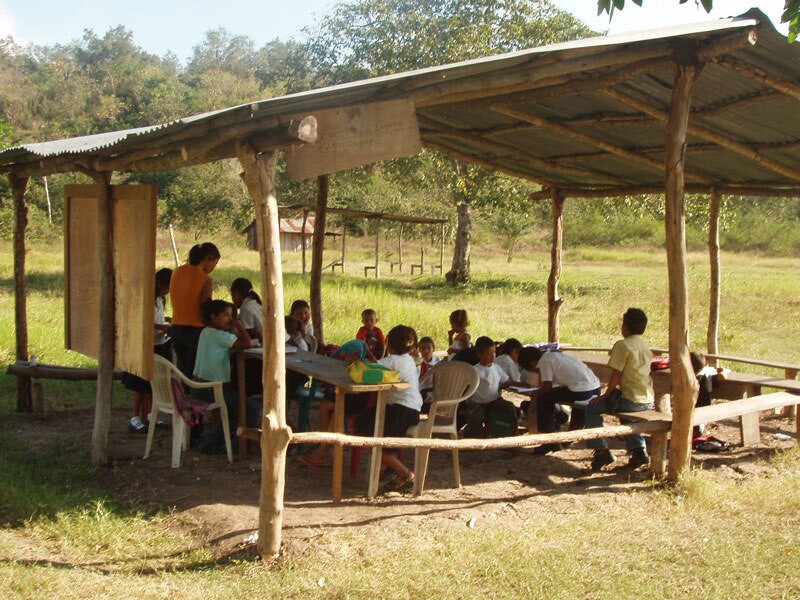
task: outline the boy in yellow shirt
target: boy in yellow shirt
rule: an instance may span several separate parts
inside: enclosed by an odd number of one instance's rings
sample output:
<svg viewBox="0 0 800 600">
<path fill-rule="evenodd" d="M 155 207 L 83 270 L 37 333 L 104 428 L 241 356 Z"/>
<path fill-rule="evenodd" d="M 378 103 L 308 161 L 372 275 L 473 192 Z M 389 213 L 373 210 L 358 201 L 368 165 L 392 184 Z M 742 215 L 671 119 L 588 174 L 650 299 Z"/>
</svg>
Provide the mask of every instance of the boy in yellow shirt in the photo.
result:
<svg viewBox="0 0 800 600">
<path fill-rule="evenodd" d="M 624 338 L 616 342 L 611 351 L 608 365 L 612 370 L 608 385 L 604 393 L 592 400 L 586 408 L 585 423 L 587 428 L 601 427 L 603 423 L 602 413 L 631 412 L 654 409 L 654 395 L 650 373 L 652 353 L 642 337 L 647 325 L 647 315 L 639 308 L 629 308 L 623 316 L 621 331 Z M 630 456 L 628 467 L 635 468 L 649 464 L 649 457 L 646 450 L 644 438 L 639 434 L 626 436 L 626 444 Z M 588 440 L 587 445 L 595 450 L 590 469 L 597 471 L 617 460 L 611 452 L 605 439 Z"/>
</svg>

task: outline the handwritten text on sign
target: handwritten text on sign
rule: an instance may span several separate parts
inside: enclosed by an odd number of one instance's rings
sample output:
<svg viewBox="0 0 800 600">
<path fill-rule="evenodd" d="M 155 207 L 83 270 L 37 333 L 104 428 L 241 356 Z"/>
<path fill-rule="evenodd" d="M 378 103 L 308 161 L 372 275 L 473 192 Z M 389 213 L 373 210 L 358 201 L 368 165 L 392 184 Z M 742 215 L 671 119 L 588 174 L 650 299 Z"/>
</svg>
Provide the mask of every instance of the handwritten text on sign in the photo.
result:
<svg viewBox="0 0 800 600">
<path fill-rule="evenodd" d="M 290 179 L 297 180 L 335 172 L 388 159 L 417 154 L 421 151 L 421 143 L 416 115 L 412 101 L 407 100 L 398 100 L 312 112 L 317 120 L 318 138 L 316 142 L 287 151 L 287 165 Z"/>
</svg>

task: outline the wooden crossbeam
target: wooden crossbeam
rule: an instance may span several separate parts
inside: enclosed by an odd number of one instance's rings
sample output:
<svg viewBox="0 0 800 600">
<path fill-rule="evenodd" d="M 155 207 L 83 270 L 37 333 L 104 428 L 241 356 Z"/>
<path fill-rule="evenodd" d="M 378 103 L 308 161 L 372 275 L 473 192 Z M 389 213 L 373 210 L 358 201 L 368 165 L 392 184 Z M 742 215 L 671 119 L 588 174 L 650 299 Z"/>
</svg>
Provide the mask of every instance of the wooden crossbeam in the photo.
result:
<svg viewBox="0 0 800 600">
<path fill-rule="evenodd" d="M 527 172 L 497 164 L 491 161 L 461 152 L 455 150 L 442 144 L 428 140 L 423 137 L 422 142 L 424 147 L 431 148 L 463 161 L 473 163 L 511 176 L 516 177 L 530 181 L 546 187 L 552 186 L 552 182 Z"/>
<path fill-rule="evenodd" d="M 656 194 L 660 195 L 664 193 L 664 185 L 638 185 L 625 187 L 590 188 L 574 187 L 558 187 L 559 193 L 562 197 L 582 198 L 599 198 L 633 196 L 639 195 Z M 784 187 L 752 184 L 718 184 L 714 186 L 720 193 L 731 195 L 773 197 L 800 198 L 800 186 L 788 186 Z M 709 193 L 709 187 L 699 184 L 685 184 L 686 193 L 705 194 Z M 550 198 L 550 192 L 547 188 L 533 193 L 529 197 L 533 200 L 544 200 Z"/>
<path fill-rule="evenodd" d="M 600 148 L 612 154 L 619 156 L 636 163 L 645 165 L 659 172 L 664 172 L 664 163 L 600 139 L 574 130 L 566 126 L 519 110 L 509 106 L 492 106 L 491 109 L 501 114 L 527 122 L 538 127 L 554 131 L 568 138 L 573 139 L 594 147 Z M 711 184 L 712 180 L 704 176 L 687 173 L 687 177 L 697 182 Z"/>
<path fill-rule="evenodd" d="M 779 79 L 770 75 L 765 71 L 735 57 L 729 55 L 713 59 L 714 63 L 742 74 L 749 78 L 760 82 L 778 91 L 795 99 L 800 100 L 800 84 Z"/>
<path fill-rule="evenodd" d="M 800 170 L 785 165 L 764 155 L 753 147 L 743 144 L 703 126 L 689 123 L 688 132 L 692 135 L 710 141 L 747 158 L 775 172 L 795 180 L 800 180 Z M 668 113 L 630 95 L 612 88 L 602 90 L 605 95 L 652 116 L 666 124 Z"/>
<path fill-rule="evenodd" d="M 500 154 L 514 157 L 523 158 L 525 162 L 542 169 L 551 170 L 560 173 L 592 179 L 614 184 L 625 184 L 626 180 L 597 171 L 582 168 L 565 166 L 536 156 L 514 145 L 489 140 L 482 136 L 444 124 L 434 118 L 427 116 L 419 116 L 420 125 L 446 135 L 474 143 L 481 147 L 489 149 Z"/>
</svg>

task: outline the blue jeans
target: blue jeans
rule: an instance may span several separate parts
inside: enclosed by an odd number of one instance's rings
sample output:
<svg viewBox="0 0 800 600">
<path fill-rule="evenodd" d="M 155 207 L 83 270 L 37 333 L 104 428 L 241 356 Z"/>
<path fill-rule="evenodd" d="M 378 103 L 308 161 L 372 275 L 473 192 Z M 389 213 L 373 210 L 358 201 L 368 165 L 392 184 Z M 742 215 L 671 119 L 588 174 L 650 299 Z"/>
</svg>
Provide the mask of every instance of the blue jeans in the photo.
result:
<svg viewBox="0 0 800 600">
<path fill-rule="evenodd" d="M 607 405 L 607 400 L 604 399 L 596 403 L 587 405 L 585 413 L 585 424 L 586 428 L 595 428 L 603 426 L 603 413 L 610 414 Z M 619 396 L 615 412 L 634 412 L 653 409 L 653 403 L 636 403 Z M 625 437 L 626 446 L 629 451 L 646 447 L 642 434 L 634 434 Z M 601 439 L 587 440 L 587 446 L 595 450 L 599 450 L 608 449 L 607 439 Z"/>
</svg>

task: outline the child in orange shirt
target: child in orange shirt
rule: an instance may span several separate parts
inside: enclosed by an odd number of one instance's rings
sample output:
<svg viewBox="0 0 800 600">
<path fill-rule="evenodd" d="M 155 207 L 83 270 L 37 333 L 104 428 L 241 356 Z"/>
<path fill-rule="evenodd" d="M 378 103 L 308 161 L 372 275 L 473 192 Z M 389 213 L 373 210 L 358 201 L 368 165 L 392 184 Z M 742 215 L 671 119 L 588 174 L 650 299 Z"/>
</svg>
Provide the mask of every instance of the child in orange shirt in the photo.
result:
<svg viewBox="0 0 800 600">
<path fill-rule="evenodd" d="M 367 356 L 370 360 L 376 361 L 384 357 L 386 342 L 384 334 L 376 325 L 378 320 L 376 311 L 372 309 L 366 309 L 361 313 L 362 322 L 362 326 L 357 332 L 356 339 L 363 341 L 367 348 Z"/>
</svg>

